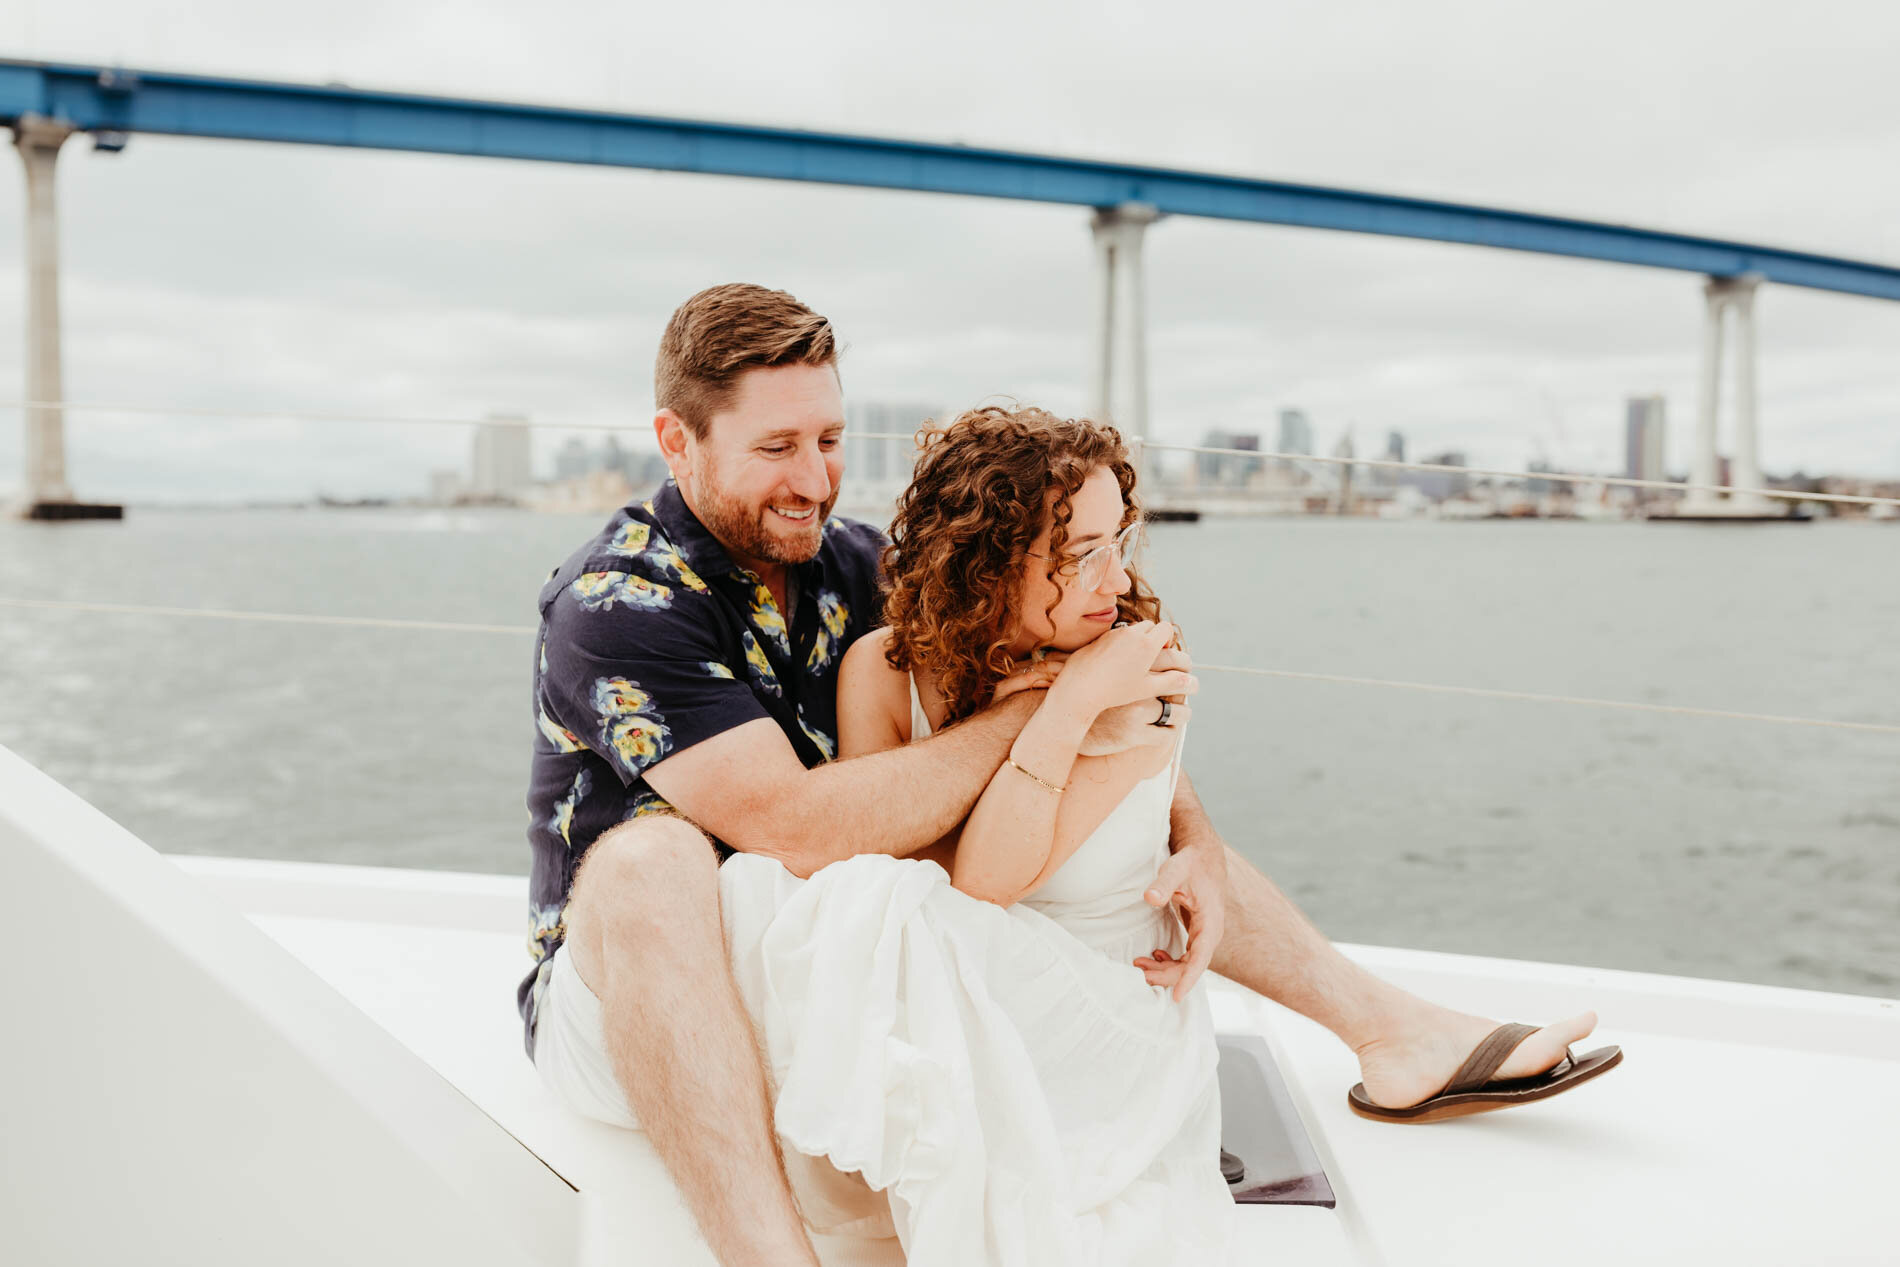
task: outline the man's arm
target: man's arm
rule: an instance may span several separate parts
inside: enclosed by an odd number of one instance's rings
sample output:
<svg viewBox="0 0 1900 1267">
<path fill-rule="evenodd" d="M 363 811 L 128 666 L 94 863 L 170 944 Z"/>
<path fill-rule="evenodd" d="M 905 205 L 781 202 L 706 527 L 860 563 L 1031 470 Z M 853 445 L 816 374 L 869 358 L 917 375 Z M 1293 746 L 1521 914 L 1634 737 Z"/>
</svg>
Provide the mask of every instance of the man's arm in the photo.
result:
<svg viewBox="0 0 1900 1267">
<path fill-rule="evenodd" d="M 1170 851 L 1177 854 L 1204 845 L 1217 853 L 1224 843 L 1214 827 L 1187 774 L 1184 770 L 1180 776 L 1170 810 Z"/>
<path fill-rule="evenodd" d="M 544 606 L 542 697 L 546 730 L 597 753 L 624 783 L 640 778 L 680 813 L 736 848 L 776 855 L 800 875 L 857 852 L 907 853 L 936 840 L 962 819 L 1037 705 L 1026 692 L 920 745 L 808 770 L 758 695 L 780 689 L 768 663 L 725 664 L 712 598 L 670 579 L 647 559 L 633 562 L 664 580 L 618 571 L 585 574 Z"/>
<path fill-rule="evenodd" d="M 737 849 L 776 857 L 797 874 L 808 875 L 830 862 L 864 852 L 905 856 L 954 836 L 1043 699 L 1042 689 L 1021 689 L 964 722 L 918 742 L 906 744 L 909 674 L 889 668 L 882 654 L 883 640 L 874 632 L 857 641 L 841 663 L 838 690 L 841 761 L 806 770 L 774 722 L 753 721 L 699 743 L 647 768 L 646 779 L 672 806 Z M 1147 701 L 1101 712 L 1084 740 L 1084 752 L 1106 754 L 1153 743 L 1165 734 L 1151 726 L 1153 703 Z M 1185 661 L 1169 660 L 1165 667 L 1185 669 Z"/>
<path fill-rule="evenodd" d="M 736 849 L 774 857 L 796 874 L 806 877 L 831 862 L 862 853 L 907 855 L 940 839 L 964 818 L 1037 708 L 1041 692 L 1027 691 L 1013 696 L 958 725 L 923 740 L 886 751 L 806 769 L 775 722 L 762 718 L 732 729 L 646 768 L 647 783 L 683 814 Z"/>
</svg>

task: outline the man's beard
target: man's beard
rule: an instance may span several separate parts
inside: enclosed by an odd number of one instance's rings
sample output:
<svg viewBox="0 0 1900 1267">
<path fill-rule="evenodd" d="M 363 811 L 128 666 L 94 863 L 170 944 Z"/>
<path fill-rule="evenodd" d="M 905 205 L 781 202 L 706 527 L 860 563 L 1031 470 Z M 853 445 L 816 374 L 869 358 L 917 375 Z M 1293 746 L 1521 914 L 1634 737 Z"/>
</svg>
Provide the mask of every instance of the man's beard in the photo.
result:
<svg viewBox="0 0 1900 1267">
<path fill-rule="evenodd" d="M 726 495 L 718 482 L 716 470 L 709 465 L 697 470 L 694 482 L 700 493 L 694 511 L 704 527 L 731 553 L 774 564 L 800 564 L 814 558 L 821 546 L 824 526 L 839 495 L 836 489 L 813 513 L 794 537 L 773 533 L 765 523 L 766 516 L 773 516 L 789 527 L 792 522 L 776 516 L 769 506 L 755 507 Z"/>
</svg>

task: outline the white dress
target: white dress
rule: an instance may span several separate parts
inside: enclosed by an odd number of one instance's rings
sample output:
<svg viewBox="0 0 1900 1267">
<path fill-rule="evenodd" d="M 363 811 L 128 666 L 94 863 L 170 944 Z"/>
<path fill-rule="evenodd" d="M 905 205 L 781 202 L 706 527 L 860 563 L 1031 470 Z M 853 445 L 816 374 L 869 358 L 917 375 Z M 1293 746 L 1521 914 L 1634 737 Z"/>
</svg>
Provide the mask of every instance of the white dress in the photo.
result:
<svg viewBox="0 0 1900 1267">
<path fill-rule="evenodd" d="M 765 1049 L 787 1168 L 807 1219 L 819 1231 L 856 1236 L 898 1236 L 911 1267 L 1159 1265 L 1220 1261 L 1234 1210 L 1219 1168 L 1217 1053 L 1204 985 L 1176 1004 L 1165 989 L 1149 986 L 1131 960 L 1159 947 L 1182 951 L 1173 914 L 1149 906 L 1142 896 L 1168 852 L 1169 809 L 1180 762 L 1174 763 L 1136 785 L 1043 887 L 1008 909 L 961 894 L 937 863 L 866 855 L 835 863 L 803 882 L 769 858 L 738 854 L 721 867 L 722 907 L 735 975 Z M 930 733 L 913 685 L 913 739 Z"/>
</svg>

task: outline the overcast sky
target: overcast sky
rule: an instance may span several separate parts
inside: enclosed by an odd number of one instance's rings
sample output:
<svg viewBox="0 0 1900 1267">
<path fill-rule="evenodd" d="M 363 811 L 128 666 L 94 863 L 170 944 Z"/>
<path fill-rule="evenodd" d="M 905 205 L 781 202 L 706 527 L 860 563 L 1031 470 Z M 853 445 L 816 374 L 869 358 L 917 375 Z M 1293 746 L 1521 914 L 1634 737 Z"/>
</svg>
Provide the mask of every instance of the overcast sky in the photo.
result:
<svg viewBox="0 0 1900 1267">
<path fill-rule="evenodd" d="M 184 7 L 115 0 L 17 0 L 0 15 L 0 53 L 889 134 L 1247 173 L 1613 220 L 1900 264 L 1900 4 L 1676 2 L 1143 5 L 958 4 L 920 15 L 888 3 L 775 5 L 330 1 L 320 5 L 198 0 Z M 67 396 L 78 401 L 443 416 L 518 409 L 549 420 L 647 423 L 653 346 L 671 308 L 702 285 L 746 279 L 786 288 L 831 317 L 847 342 L 846 395 L 959 407 L 1000 392 L 1066 412 L 1081 409 L 1091 290 L 1087 212 L 1075 208 L 634 171 L 135 136 L 118 156 L 70 142 L 60 165 Z M 1148 234 L 1153 432 L 1189 441 L 1211 428 L 1272 430 L 1278 408 L 1305 408 L 1326 448 L 1351 424 L 1363 454 L 1399 428 L 1415 452 L 1458 446 L 1485 463 L 1621 464 L 1623 397 L 1638 391 L 1668 395 L 1671 467 L 1686 469 L 1701 327 L 1700 279 L 1684 274 L 1356 235 L 1171 218 Z M 464 464 L 469 440 L 460 430 L 81 415 L 68 419 L 71 473 L 82 496 L 168 499 L 420 492 L 429 467 Z M 1772 286 L 1758 298 L 1765 467 L 1900 475 L 1900 305 Z M 0 305 L 0 400 L 20 398 L 23 295 L 20 164 L 0 155 Z M 0 412 L 0 490 L 19 481 L 18 414 Z"/>
</svg>

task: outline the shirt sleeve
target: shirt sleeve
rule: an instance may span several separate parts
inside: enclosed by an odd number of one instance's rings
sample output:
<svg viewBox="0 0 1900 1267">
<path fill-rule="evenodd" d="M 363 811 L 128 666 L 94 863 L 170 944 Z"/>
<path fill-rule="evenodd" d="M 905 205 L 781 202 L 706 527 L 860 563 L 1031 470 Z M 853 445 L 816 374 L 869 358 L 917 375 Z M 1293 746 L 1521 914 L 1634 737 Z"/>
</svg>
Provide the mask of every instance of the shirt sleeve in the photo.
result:
<svg viewBox="0 0 1900 1267">
<path fill-rule="evenodd" d="M 770 715 L 720 644 L 717 600 L 673 582 L 621 571 L 582 573 L 544 605 L 540 713 L 569 740 L 599 755 L 626 785 L 640 778 L 648 767 L 730 729 Z"/>
</svg>

